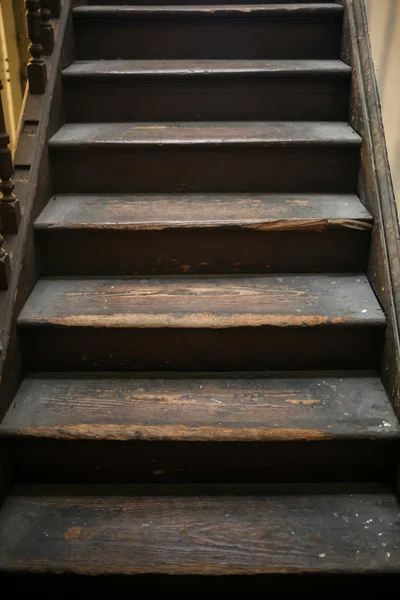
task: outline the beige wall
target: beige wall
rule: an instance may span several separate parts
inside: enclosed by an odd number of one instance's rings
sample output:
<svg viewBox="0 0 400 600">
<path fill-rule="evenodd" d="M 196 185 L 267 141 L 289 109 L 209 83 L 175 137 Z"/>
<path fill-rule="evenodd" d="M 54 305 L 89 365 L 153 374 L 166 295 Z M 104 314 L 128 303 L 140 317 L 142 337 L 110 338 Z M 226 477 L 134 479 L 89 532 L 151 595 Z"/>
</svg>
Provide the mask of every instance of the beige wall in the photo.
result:
<svg viewBox="0 0 400 600">
<path fill-rule="evenodd" d="M 387 145 L 397 205 L 400 210 L 400 0 L 365 0 L 374 63 L 380 96 Z"/>
</svg>

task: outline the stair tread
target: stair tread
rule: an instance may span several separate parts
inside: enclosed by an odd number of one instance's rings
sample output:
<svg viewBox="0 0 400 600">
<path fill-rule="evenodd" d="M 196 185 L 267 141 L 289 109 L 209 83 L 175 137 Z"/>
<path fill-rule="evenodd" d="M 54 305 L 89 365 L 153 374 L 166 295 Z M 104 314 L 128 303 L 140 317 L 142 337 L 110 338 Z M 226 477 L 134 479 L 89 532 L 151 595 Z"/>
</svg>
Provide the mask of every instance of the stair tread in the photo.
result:
<svg viewBox="0 0 400 600">
<path fill-rule="evenodd" d="M 294 373 L 289 376 L 252 374 L 232 376 L 225 373 L 187 377 L 177 374 L 173 377 L 140 375 L 135 378 L 106 376 L 101 378 L 68 376 L 27 377 L 23 382 L 12 405 L 0 426 L 0 436 L 33 437 L 68 439 L 226 442 L 231 441 L 313 441 L 351 439 L 378 440 L 400 439 L 400 430 L 396 417 L 379 378 L 371 375 L 328 372 L 323 375 Z"/>
<path fill-rule="evenodd" d="M 331 228 L 372 229 L 372 217 L 356 195 L 233 194 L 132 194 L 78 195 L 58 195 L 50 201 L 35 222 L 35 229 L 62 228 L 84 228 L 141 229 L 219 227 L 233 226 L 266 230 L 321 230 Z"/>
<path fill-rule="evenodd" d="M 327 146 L 361 146 L 361 138 L 348 123 L 340 122 L 274 122 L 206 122 L 132 123 L 70 123 L 63 126 L 53 136 L 49 142 L 50 147 L 58 147 L 74 145 L 141 145 L 152 144 L 163 145 L 172 144 L 206 145 L 227 144 L 238 145 L 255 144 L 263 147 L 276 146 L 302 146 L 309 147 L 315 145 L 322 147 Z"/>
<path fill-rule="evenodd" d="M 93 575 L 108 574 L 191 574 L 208 575 L 292 573 L 383 573 L 398 572 L 400 567 L 399 510 L 395 496 L 384 488 L 348 489 L 336 493 L 331 489 L 317 491 L 307 488 L 296 493 L 281 485 L 271 494 L 271 487 L 243 486 L 234 493 L 231 486 L 143 486 L 26 485 L 14 488 L 6 499 L 0 517 L 0 572 L 60 573 Z"/>
<path fill-rule="evenodd" d="M 266 4 L 248 5 L 230 4 L 199 5 L 138 5 L 134 6 L 124 5 L 114 6 L 91 5 L 80 6 L 73 8 L 73 17 L 78 19 L 105 17 L 122 18 L 130 16 L 152 15 L 156 16 L 173 15 L 185 15 L 217 17 L 226 15 L 239 16 L 244 18 L 255 16 L 283 17 L 287 19 L 305 16 L 306 17 L 341 15 L 344 6 L 331 2 L 320 4 L 311 3 L 307 4 L 289 3 L 282 5 Z"/>
<path fill-rule="evenodd" d="M 148 75 L 183 75 L 244 74 L 279 75 L 313 75 L 317 74 L 321 76 L 342 75 L 349 75 L 352 68 L 340 60 L 265 60 L 216 59 L 190 60 L 123 60 L 88 60 L 76 61 L 64 69 L 62 73 L 65 79 L 72 79 L 82 77 Z"/>
<path fill-rule="evenodd" d="M 187 276 L 138 278 L 66 279 L 43 279 L 39 281 L 18 318 L 19 326 L 49 325 L 82 327 L 153 328 L 209 328 L 214 329 L 244 327 L 286 327 L 354 325 L 385 327 L 385 317 L 365 275 L 324 275 L 294 276 L 290 275 L 274 276 Z"/>
</svg>

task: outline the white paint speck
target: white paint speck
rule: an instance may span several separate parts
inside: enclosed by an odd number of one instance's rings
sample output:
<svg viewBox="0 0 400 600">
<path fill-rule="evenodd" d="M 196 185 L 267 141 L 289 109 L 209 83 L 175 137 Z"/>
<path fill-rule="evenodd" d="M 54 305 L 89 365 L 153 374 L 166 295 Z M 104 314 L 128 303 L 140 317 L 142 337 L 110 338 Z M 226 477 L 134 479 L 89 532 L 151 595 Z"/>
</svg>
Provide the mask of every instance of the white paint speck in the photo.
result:
<svg viewBox="0 0 400 600">
<path fill-rule="evenodd" d="M 362 312 L 363 313 L 367 313 L 367 309 L 363 309 Z"/>
<path fill-rule="evenodd" d="M 319 555 L 320 558 L 324 558 L 327 556 L 325 555 L 327 554 L 323 553 Z"/>
<path fill-rule="evenodd" d="M 391 557 L 391 553 L 389 552 L 387 552 L 387 558 L 390 558 Z"/>
</svg>

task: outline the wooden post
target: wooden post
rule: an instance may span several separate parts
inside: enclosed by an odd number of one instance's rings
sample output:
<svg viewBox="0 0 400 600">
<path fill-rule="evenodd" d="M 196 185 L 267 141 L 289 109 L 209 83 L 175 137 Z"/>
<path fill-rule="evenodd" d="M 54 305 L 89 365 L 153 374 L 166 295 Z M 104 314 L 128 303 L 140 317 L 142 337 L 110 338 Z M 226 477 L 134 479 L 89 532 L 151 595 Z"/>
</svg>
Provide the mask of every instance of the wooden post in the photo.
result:
<svg viewBox="0 0 400 600">
<path fill-rule="evenodd" d="M 49 0 L 49 6 L 51 13 L 52 18 L 58 18 L 60 17 L 61 9 L 61 0 Z"/>
<path fill-rule="evenodd" d="M 39 12 L 41 0 L 26 0 L 25 5 L 27 11 L 26 16 L 27 20 L 28 36 L 31 42 L 29 49 L 31 56 L 28 66 L 28 76 L 30 93 L 34 95 L 44 94 L 47 80 L 46 66 L 42 57 L 43 52 L 42 39 L 42 25 L 41 16 Z"/>
<path fill-rule="evenodd" d="M 8 255 L 3 248 L 4 238 L 0 233 L 0 290 L 4 290 L 8 288 L 9 281 L 11 273 L 11 269 L 10 260 Z"/>
<path fill-rule="evenodd" d="M 2 233 L 9 233 L 14 234 L 18 232 L 21 216 L 20 206 L 18 201 L 13 193 L 15 187 L 12 180 L 13 168 L 11 151 L 9 147 L 10 140 L 6 130 L 2 101 L 1 100 L 1 91 L 4 87 L 0 79 L 0 191 L 1 195 L 0 200 L 0 209 L 1 229 Z"/>
<path fill-rule="evenodd" d="M 42 27 L 42 39 L 43 53 L 46 55 L 51 55 L 53 51 L 54 45 L 54 31 L 50 19 L 52 15 L 49 7 L 50 3 L 50 0 L 41 0 L 41 7 L 40 12 Z"/>
</svg>

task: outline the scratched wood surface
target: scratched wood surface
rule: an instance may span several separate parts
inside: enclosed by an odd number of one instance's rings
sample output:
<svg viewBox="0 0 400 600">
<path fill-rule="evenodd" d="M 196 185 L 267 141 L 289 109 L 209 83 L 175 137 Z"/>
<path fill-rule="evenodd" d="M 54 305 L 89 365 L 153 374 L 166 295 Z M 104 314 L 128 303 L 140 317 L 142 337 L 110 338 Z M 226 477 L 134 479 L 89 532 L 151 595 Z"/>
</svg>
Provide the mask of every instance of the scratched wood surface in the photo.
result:
<svg viewBox="0 0 400 600">
<path fill-rule="evenodd" d="M 75 574 L 193 574 L 214 575 L 310 572 L 387 573 L 398 571 L 400 564 L 400 550 L 398 505 L 393 495 L 387 491 L 340 493 L 266 495 L 241 492 L 235 496 L 231 490 L 207 493 L 207 488 L 182 495 L 178 487 L 174 495 L 173 489 L 155 496 L 153 490 L 140 489 L 135 496 L 135 488 L 124 489 L 101 487 L 92 490 L 73 486 L 59 486 L 55 495 L 52 486 L 27 486 L 16 488 L 6 501 L 0 520 L 0 532 L 3 542 L 0 551 L 0 571 L 16 572 L 28 570 L 32 573 L 52 572 Z"/>
<path fill-rule="evenodd" d="M 364 275 L 325 275 L 278 276 L 197 277 L 114 279 L 41 279 L 18 318 L 19 326 L 33 326 L 42 324 L 79 327 L 136 327 L 213 328 L 238 327 L 300 327 L 324 325 L 368 325 L 382 328 L 385 324 L 385 317 Z"/>
<path fill-rule="evenodd" d="M 63 438 L 117 440 L 139 439 L 146 440 L 239 441 L 315 440 L 348 438 L 383 439 L 400 439 L 400 430 L 396 419 L 379 378 L 369 376 L 347 377 L 337 375 L 322 377 L 265 378 L 250 376 L 243 378 L 228 378 L 222 374 L 220 378 L 134 378 L 28 378 L 24 380 L 11 408 L 0 426 L 0 436 L 28 436 Z"/>
<path fill-rule="evenodd" d="M 192 145 L 203 145 L 214 146 L 222 143 L 232 145 L 250 145 L 267 148 L 272 146 L 283 147 L 289 144 L 291 148 L 316 146 L 322 148 L 334 146 L 360 148 L 361 138 L 347 123 L 323 122 L 294 122 L 261 122 L 231 122 L 206 124 L 193 122 L 159 124 L 155 123 L 136 124 L 126 123 L 103 123 L 89 124 L 70 123 L 65 125 L 51 138 L 50 143 L 52 148 L 83 144 L 112 146 L 116 145 L 129 146 L 159 144 L 175 145 L 181 143 Z"/>
<path fill-rule="evenodd" d="M 81 370 L 163 370 L 231 370 L 341 368 L 377 368 L 385 327 L 385 318 L 364 276 L 336 275 L 314 275 L 291 276 L 276 276 L 196 277 L 187 275 L 173 278 L 41 279 L 20 315 L 18 322 L 25 349 L 28 368 L 32 370 L 58 370 L 67 368 Z"/>
<path fill-rule="evenodd" d="M 356 196 L 347 194 L 340 195 L 320 194 L 299 195 L 293 194 L 214 194 L 181 194 L 119 195 L 115 194 L 101 195 L 58 195 L 51 199 L 35 223 L 35 229 L 40 230 L 68 228 L 75 229 L 106 228 L 121 229 L 142 229 L 146 230 L 183 227 L 188 228 L 225 227 L 252 228 L 262 230 L 316 230 L 348 228 L 356 230 L 371 230 L 373 225 L 369 212 Z"/>
<path fill-rule="evenodd" d="M 224 194 L 192 195 L 184 193 L 159 195 L 58 195 L 50 201 L 35 223 L 35 230 L 40 249 L 42 275 L 113 275 L 201 273 L 324 272 L 362 272 L 367 264 L 372 219 L 357 197 L 349 195 L 280 195 Z"/>
<path fill-rule="evenodd" d="M 125 374 L 83 375 L 31 377 L 26 379 L 0 428 L 0 439 L 16 480 L 33 481 L 142 481 L 163 483 L 175 481 L 226 481 L 231 482 L 268 481 L 375 481 L 392 482 L 400 436 L 398 425 L 379 379 L 375 376 L 361 373 L 351 375 L 347 372 L 301 374 L 297 372 L 285 377 L 280 374 L 268 377 L 260 373 L 240 374 L 139 374 L 134 378 Z"/>
</svg>

